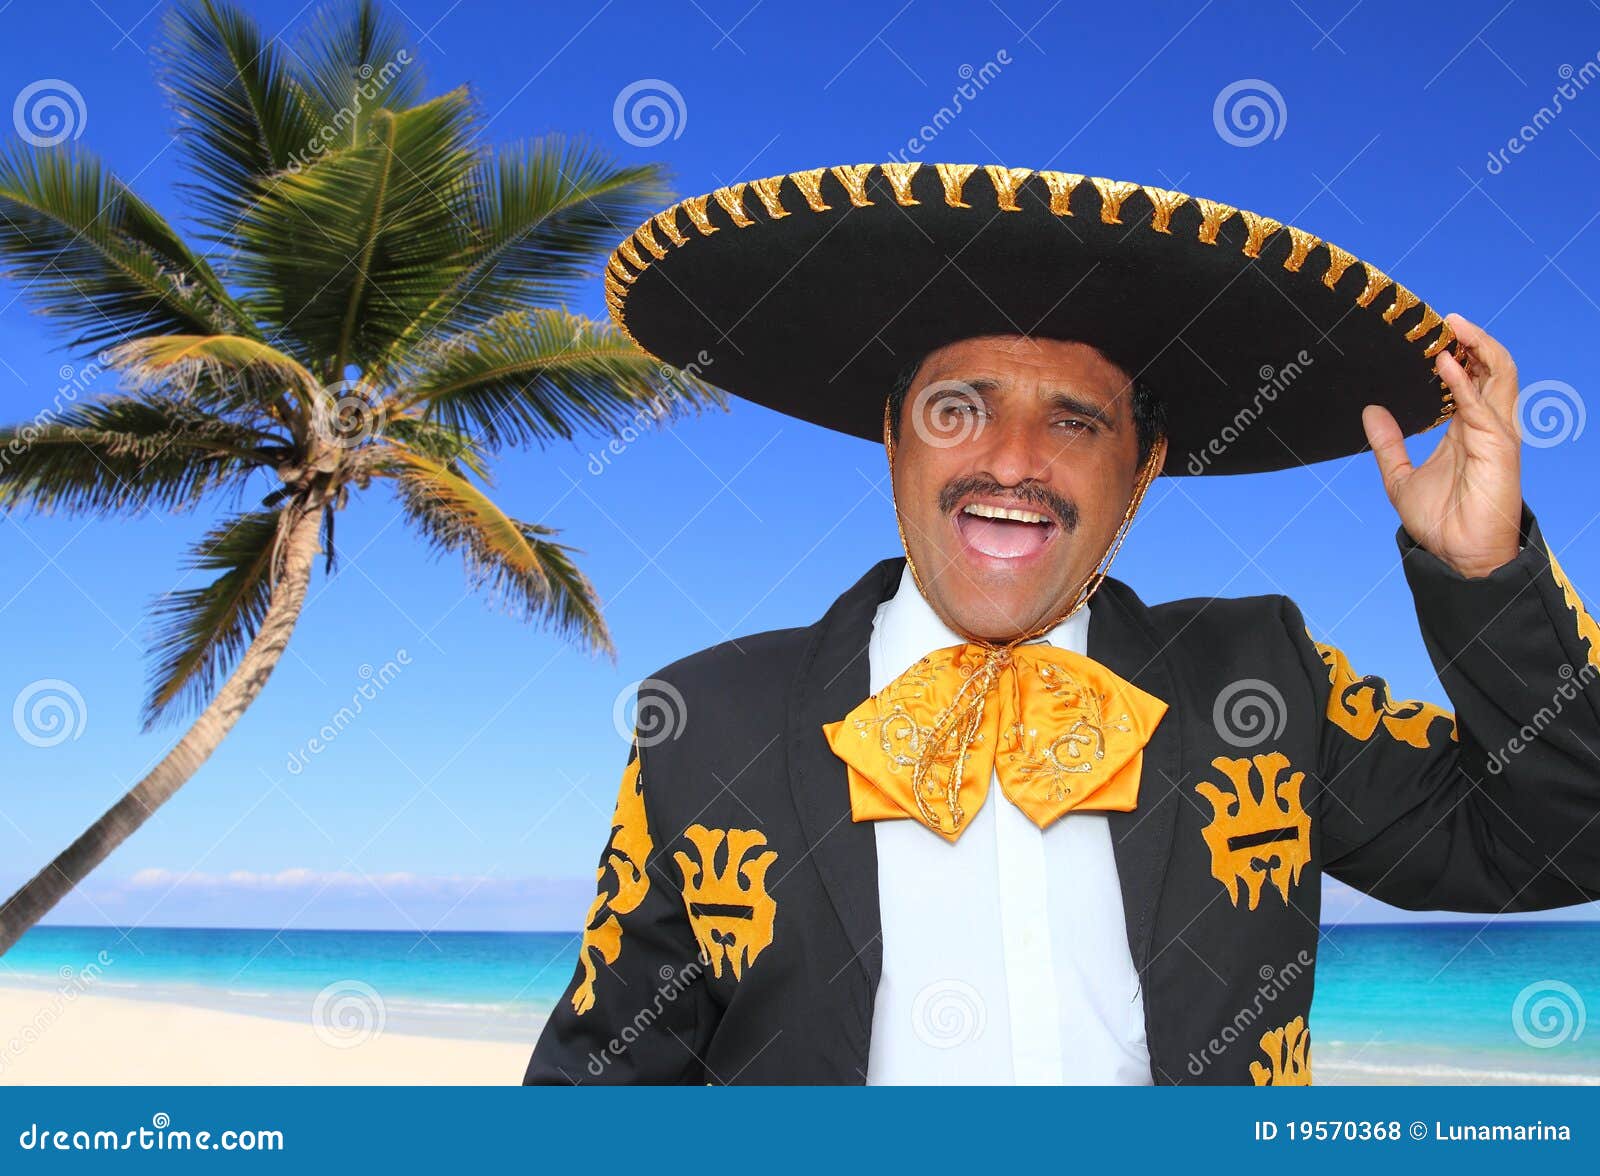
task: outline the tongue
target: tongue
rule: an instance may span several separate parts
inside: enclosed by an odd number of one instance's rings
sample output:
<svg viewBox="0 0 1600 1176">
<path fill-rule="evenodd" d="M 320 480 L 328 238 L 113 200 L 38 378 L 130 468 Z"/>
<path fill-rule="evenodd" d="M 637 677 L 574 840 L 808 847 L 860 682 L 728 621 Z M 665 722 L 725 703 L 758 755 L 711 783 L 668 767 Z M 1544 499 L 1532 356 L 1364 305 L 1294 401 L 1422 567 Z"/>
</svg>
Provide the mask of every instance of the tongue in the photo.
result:
<svg viewBox="0 0 1600 1176">
<path fill-rule="evenodd" d="M 1016 558 L 1032 554 L 1041 548 L 1046 540 L 1049 525 L 990 518 L 963 513 L 959 517 L 959 525 L 966 541 L 977 551 L 988 556 L 1000 558 Z"/>
</svg>

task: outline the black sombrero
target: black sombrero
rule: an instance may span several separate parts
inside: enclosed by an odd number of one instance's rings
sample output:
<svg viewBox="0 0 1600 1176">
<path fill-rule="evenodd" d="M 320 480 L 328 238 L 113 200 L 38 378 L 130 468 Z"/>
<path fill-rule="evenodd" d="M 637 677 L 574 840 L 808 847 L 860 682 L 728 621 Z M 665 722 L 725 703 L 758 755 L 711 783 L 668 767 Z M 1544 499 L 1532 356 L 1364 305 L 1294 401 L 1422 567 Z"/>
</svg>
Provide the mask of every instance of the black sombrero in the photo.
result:
<svg viewBox="0 0 1600 1176">
<path fill-rule="evenodd" d="M 961 164 L 884 163 L 820 168 L 739 183 L 679 202 L 640 225 L 610 256 L 604 283 L 614 320 L 643 350 L 739 396 L 815 423 L 874 440 L 881 438 L 884 397 L 905 364 L 956 338 L 999 333 L 1088 341 L 1163 397 L 1171 438 L 1166 473 L 1234 473 L 1278 469 L 1352 454 L 1366 448 L 1359 410 L 1372 401 L 1388 406 L 1406 434 L 1429 429 L 1454 408 L 1431 360 L 1454 336 L 1436 312 L 1380 270 L 1304 230 L 1225 204 L 1157 187 L 1062 172 Z"/>
</svg>

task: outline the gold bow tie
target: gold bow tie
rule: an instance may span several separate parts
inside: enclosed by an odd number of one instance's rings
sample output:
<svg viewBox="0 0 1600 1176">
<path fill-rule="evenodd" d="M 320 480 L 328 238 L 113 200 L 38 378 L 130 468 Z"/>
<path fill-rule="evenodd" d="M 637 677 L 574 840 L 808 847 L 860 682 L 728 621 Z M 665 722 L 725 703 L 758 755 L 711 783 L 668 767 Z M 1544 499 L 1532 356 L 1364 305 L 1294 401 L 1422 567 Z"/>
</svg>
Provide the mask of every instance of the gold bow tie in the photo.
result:
<svg viewBox="0 0 1600 1176">
<path fill-rule="evenodd" d="M 1168 706 L 1085 655 L 1039 643 L 993 649 L 970 643 L 936 651 L 922 659 L 839 721 L 822 725 L 831 749 L 847 764 L 853 821 L 914 818 L 953 843 L 985 801 L 992 776 L 997 774 L 1003 794 L 1042 829 L 1073 809 L 1129 811 L 1136 807 L 1143 750 Z"/>
</svg>

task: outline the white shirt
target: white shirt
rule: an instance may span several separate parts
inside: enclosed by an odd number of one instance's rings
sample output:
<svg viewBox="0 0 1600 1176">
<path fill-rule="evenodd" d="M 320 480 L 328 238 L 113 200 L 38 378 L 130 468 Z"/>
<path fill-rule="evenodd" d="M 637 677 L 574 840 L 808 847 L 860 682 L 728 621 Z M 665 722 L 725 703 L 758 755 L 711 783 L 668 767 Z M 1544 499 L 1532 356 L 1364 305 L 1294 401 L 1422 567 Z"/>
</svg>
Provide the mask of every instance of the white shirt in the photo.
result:
<svg viewBox="0 0 1600 1176">
<path fill-rule="evenodd" d="M 1142 995 L 1129 948 L 1120 886 L 1106 813 L 1070 812 L 1042 831 L 1006 798 L 994 779 L 985 802 L 953 845 L 913 819 L 874 821 L 884 958 L 871 1029 L 868 1084 L 1151 1084 Z M 875 694 L 925 654 L 964 642 L 939 619 L 905 570 L 896 595 L 879 606 L 869 646 L 870 689 Z M 1057 647 L 1086 652 L 1089 613 L 1086 606 L 1041 638 Z"/>
</svg>

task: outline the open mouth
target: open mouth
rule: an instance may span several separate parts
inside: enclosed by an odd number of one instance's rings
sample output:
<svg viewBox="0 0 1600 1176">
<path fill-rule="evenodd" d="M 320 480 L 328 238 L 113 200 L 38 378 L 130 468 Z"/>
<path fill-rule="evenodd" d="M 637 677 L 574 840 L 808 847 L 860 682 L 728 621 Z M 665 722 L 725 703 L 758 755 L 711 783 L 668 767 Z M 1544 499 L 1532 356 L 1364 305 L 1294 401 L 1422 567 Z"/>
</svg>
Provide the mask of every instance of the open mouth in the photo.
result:
<svg viewBox="0 0 1600 1176">
<path fill-rule="evenodd" d="M 1012 561 L 1026 560 L 1041 553 L 1054 538 L 1061 527 L 1050 515 L 1029 509 L 974 502 L 962 506 L 953 516 L 954 525 L 967 548 L 978 555 L 994 559 Z"/>
</svg>

